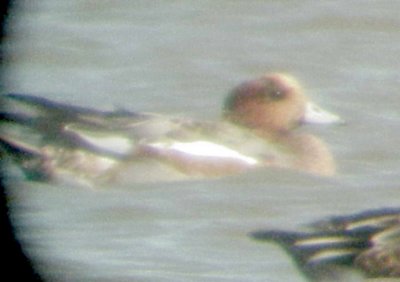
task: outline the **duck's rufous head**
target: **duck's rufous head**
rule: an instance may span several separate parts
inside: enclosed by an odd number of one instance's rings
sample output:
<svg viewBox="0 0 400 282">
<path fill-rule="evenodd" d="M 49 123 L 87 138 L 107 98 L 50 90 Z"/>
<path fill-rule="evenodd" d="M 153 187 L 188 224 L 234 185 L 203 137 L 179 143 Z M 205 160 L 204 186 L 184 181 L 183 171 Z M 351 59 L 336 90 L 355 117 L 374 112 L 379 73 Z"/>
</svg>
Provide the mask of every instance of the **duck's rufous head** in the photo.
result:
<svg viewBox="0 0 400 282">
<path fill-rule="evenodd" d="M 229 121 L 242 126 L 249 128 L 272 132 L 285 132 L 297 126 L 302 123 L 332 123 L 343 122 L 338 116 L 325 111 L 312 102 L 304 95 L 301 87 L 297 80 L 291 76 L 285 74 L 276 73 L 264 75 L 258 79 L 245 82 L 233 89 L 226 101 L 224 107 L 224 117 Z"/>
</svg>

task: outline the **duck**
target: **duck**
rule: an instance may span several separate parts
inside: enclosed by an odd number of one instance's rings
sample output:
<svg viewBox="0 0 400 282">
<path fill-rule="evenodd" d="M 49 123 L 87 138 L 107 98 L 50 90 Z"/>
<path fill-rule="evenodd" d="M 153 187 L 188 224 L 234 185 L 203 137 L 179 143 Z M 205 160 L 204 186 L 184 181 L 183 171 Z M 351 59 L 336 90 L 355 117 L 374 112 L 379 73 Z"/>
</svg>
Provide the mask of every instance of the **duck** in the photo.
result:
<svg viewBox="0 0 400 282">
<path fill-rule="evenodd" d="M 251 237 L 259 241 L 272 242 L 279 244 L 289 253 L 302 273 L 311 281 L 353 281 L 348 277 L 358 277 L 361 281 L 379 279 L 374 281 L 387 281 L 382 279 L 392 279 L 400 277 L 400 208 L 386 208 L 373 209 L 347 215 L 335 216 L 316 221 L 309 225 L 312 231 L 304 232 L 270 229 L 272 230 L 258 230 L 250 233 Z"/>
<path fill-rule="evenodd" d="M 1 111 L 2 121 L 0 137 L 0 148 L 2 153 L 18 164 L 29 180 L 47 180 L 62 178 L 78 178 L 88 182 L 110 182 L 128 178 L 128 182 L 136 182 L 139 175 L 143 181 L 163 181 L 189 179 L 201 179 L 226 176 L 245 172 L 251 169 L 274 167 L 280 169 L 290 169 L 321 176 L 333 176 L 337 172 L 333 156 L 325 142 L 313 135 L 300 131 L 301 126 L 308 123 L 321 124 L 342 124 L 343 120 L 337 115 L 324 110 L 306 96 L 299 82 L 291 75 L 280 73 L 271 73 L 241 83 L 231 90 L 223 105 L 221 121 L 201 121 L 179 117 L 169 117 L 159 114 L 143 112 L 137 112 L 121 109 L 105 111 L 54 101 L 43 97 L 26 94 L 11 93 L 0 96 L 3 106 Z"/>
</svg>

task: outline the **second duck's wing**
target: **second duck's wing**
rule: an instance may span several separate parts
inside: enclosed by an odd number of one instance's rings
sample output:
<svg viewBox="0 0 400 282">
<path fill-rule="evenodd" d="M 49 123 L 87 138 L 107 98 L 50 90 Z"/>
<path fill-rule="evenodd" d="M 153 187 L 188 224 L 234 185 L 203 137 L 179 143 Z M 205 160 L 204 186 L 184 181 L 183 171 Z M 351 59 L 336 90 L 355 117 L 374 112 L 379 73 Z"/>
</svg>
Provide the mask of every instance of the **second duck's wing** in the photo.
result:
<svg viewBox="0 0 400 282">
<path fill-rule="evenodd" d="M 334 217 L 311 224 L 318 229 L 314 232 L 293 232 L 277 230 L 265 230 L 253 232 L 252 237 L 259 240 L 272 241 L 280 244 L 293 258 L 301 270 L 310 278 L 316 281 L 320 281 L 325 277 L 335 278 L 341 276 L 344 269 L 354 269 L 359 271 L 367 277 L 400 277 L 400 209 L 394 208 L 373 210 L 347 216 Z"/>
</svg>

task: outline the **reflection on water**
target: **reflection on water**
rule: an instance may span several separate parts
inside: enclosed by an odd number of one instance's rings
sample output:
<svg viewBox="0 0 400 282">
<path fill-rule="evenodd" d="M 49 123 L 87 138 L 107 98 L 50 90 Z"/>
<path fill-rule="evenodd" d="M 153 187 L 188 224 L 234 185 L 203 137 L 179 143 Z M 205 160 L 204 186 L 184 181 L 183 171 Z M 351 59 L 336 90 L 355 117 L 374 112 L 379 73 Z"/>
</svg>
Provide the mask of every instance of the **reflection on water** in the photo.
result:
<svg viewBox="0 0 400 282">
<path fill-rule="evenodd" d="M 309 96 L 347 119 L 347 125 L 333 128 L 306 128 L 324 138 L 336 156 L 339 168 L 339 176 L 331 179 L 278 170 L 256 171 L 243 175 L 215 180 L 141 185 L 103 188 L 97 191 L 75 187 L 12 182 L 8 188 L 13 221 L 27 253 L 34 259 L 36 266 L 49 280 L 226 281 L 304 281 L 286 255 L 274 245 L 258 244 L 246 235 L 251 231 L 262 228 L 300 228 L 302 224 L 328 215 L 349 213 L 371 208 L 399 205 L 397 179 L 400 158 L 397 148 L 400 123 L 397 66 L 399 32 L 396 28 L 400 23 L 396 1 L 364 1 L 362 7 L 355 1 L 316 2 L 275 1 L 237 1 L 223 5 L 209 1 L 194 2 L 174 1 L 145 1 L 122 2 L 75 0 L 71 1 L 21 1 L 11 20 L 8 40 L 5 46 L 7 53 L 6 91 L 38 94 L 55 99 L 104 109 L 116 106 L 136 110 L 169 113 L 209 119 L 218 118 L 222 100 L 231 87 L 241 81 L 271 71 L 286 71 L 304 80 Z"/>
</svg>

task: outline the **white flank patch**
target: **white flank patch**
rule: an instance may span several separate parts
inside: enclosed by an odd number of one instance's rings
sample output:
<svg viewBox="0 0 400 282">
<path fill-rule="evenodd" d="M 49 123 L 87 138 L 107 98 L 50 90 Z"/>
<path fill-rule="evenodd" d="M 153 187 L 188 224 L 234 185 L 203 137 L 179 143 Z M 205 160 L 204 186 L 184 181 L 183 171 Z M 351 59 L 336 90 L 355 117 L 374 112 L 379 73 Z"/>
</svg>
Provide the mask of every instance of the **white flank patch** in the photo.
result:
<svg viewBox="0 0 400 282">
<path fill-rule="evenodd" d="M 184 142 L 162 143 L 157 143 L 149 144 L 153 147 L 163 149 L 168 149 L 177 151 L 191 155 L 197 156 L 208 157 L 225 158 L 229 158 L 239 160 L 251 165 L 255 165 L 259 162 L 255 159 L 244 155 L 238 152 L 227 147 L 206 141 L 195 141 L 193 142 Z"/>
</svg>

